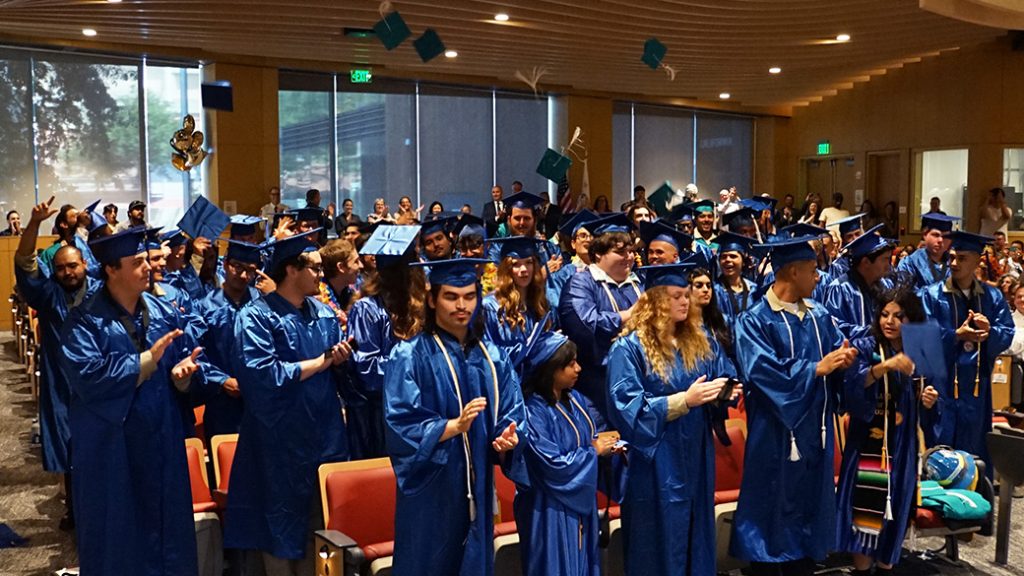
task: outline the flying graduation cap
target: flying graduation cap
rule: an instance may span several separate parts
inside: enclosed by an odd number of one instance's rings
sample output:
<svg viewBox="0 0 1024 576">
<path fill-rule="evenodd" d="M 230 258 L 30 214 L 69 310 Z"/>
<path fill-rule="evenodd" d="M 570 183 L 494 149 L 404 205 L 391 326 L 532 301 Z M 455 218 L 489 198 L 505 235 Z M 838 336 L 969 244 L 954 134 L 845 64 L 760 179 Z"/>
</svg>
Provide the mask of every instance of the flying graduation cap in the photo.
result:
<svg viewBox="0 0 1024 576">
<path fill-rule="evenodd" d="M 657 70 L 661 63 L 667 52 L 667 47 L 656 38 L 653 37 L 646 40 L 641 61 L 653 70 Z"/>
<path fill-rule="evenodd" d="M 396 11 L 392 11 L 385 16 L 373 26 L 373 30 L 384 46 L 386 50 L 390 51 L 399 46 L 411 35 L 410 29 L 400 14 Z"/>
<path fill-rule="evenodd" d="M 537 173 L 554 182 L 559 183 L 564 178 L 572 163 L 571 158 L 549 148 L 545 152 L 536 170 Z"/>
</svg>

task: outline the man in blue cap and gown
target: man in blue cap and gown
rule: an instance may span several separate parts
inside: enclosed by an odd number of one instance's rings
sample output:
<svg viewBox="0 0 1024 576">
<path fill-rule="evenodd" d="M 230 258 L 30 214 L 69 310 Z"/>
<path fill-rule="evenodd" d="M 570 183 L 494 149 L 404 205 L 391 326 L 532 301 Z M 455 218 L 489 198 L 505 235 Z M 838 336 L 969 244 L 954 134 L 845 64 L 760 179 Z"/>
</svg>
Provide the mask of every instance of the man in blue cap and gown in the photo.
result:
<svg viewBox="0 0 1024 576">
<path fill-rule="evenodd" d="M 744 382 L 748 432 L 744 470 L 757 472 L 744 474 L 730 544 L 730 555 L 750 563 L 753 576 L 810 576 L 817 560 L 823 560 L 835 542 L 834 429 L 833 414 L 837 409 L 844 371 L 856 359 L 856 350 L 845 341 L 824 307 L 809 299 L 817 282 L 817 256 L 810 243 L 814 236 L 802 236 L 757 246 L 768 251 L 775 274 L 775 282 L 748 312 L 740 315 L 735 325 L 738 367 Z"/>
<path fill-rule="evenodd" d="M 897 270 L 911 275 L 916 288 L 923 289 L 937 282 L 942 282 L 949 278 L 949 261 L 948 254 L 950 247 L 950 239 L 945 235 L 952 231 L 954 223 L 960 218 L 934 213 L 922 214 L 921 221 L 921 229 L 924 246 L 902 259 L 898 265 Z"/>
<path fill-rule="evenodd" d="M 864 233 L 862 226 L 862 218 L 865 214 L 855 214 L 827 224 L 827 228 L 837 230 L 833 233 L 833 237 L 839 241 L 839 249 L 838 256 L 831 264 L 829 271 L 830 275 L 834 278 L 838 278 L 847 272 L 850 263 L 847 259 L 842 257 L 845 253 L 846 247 L 858 237 Z"/>
<path fill-rule="evenodd" d="M 204 375 L 197 362 L 202 350 L 185 328 L 185 317 L 175 306 L 148 293 L 150 275 L 143 230 L 131 229 L 93 241 L 92 250 L 101 267 L 105 285 L 94 296 L 73 309 L 62 331 L 62 369 L 72 375 L 71 430 L 74 445 L 71 454 L 79 566 L 82 574 L 194 574 L 198 571 L 194 522 L 183 430 L 175 396 L 192 385 L 201 385 Z"/>
<path fill-rule="evenodd" d="M 874 350 L 872 327 L 876 311 L 878 294 L 892 286 L 890 278 L 892 250 L 897 241 L 882 237 L 880 231 L 884 225 L 880 223 L 846 245 L 845 256 L 850 262 L 846 273 L 834 280 L 827 288 L 825 306 L 835 319 L 841 332 L 854 346 L 862 350 Z"/>
<path fill-rule="evenodd" d="M 528 482 L 518 445 L 518 430 L 525 433 L 525 410 L 517 376 L 507 356 L 483 337 L 476 310 L 480 300 L 476 266 L 487 260 L 463 258 L 430 263 L 427 318 L 424 331 L 395 346 L 385 377 L 385 419 L 388 449 L 398 482 L 393 568 L 395 574 L 490 575 L 494 570 L 493 538 L 493 466 L 500 463 L 510 479 L 519 483 Z"/>
</svg>

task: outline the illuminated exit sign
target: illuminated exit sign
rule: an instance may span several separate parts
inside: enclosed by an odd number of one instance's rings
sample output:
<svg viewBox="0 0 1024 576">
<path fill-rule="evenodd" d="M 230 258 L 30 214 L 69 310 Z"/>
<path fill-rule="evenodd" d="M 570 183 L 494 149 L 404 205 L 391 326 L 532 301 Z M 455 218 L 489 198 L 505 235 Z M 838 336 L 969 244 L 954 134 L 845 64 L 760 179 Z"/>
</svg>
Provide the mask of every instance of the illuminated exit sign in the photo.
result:
<svg viewBox="0 0 1024 576">
<path fill-rule="evenodd" d="M 817 155 L 827 155 L 831 153 L 831 143 L 827 140 L 823 140 L 818 143 L 817 148 Z"/>
<path fill-rule="evenodd" d="M 352 69 L 350 72 L 350 81 L 354 84 L 368 84 L 372 82 L 372 71 L 368 69 Z"/>
</svg>

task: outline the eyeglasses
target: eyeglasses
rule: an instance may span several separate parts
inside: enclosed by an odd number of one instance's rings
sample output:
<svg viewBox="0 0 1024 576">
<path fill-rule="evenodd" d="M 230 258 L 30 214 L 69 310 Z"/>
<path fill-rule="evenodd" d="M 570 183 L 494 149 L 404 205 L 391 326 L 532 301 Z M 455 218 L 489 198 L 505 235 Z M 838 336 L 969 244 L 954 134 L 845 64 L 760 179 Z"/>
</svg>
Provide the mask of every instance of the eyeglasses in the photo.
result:
<svg viewBox="0 0 1024 576">
<path fill-rule="evenodd" d="M 322 274 L 324 269 L 322 265 L 308 265 L 305 267 L 316 275 L 320 275 Z"/>
<path fill-rule="evenodd" d="M 586 232 L 580 232 L 575 235 L 574 239 L 578 241 L 586 240 L 590 240 L 593 238 L 591 234 Z"/>
</svg>

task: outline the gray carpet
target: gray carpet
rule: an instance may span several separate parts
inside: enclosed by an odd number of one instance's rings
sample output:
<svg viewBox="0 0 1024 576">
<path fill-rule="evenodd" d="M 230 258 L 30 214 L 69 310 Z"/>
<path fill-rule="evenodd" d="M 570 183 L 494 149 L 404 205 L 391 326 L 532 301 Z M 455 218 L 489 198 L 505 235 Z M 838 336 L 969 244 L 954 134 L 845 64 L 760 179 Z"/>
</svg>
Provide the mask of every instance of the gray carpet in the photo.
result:
<svg viewBox="0 0 1024 576">
<path fill-rule="evenodd" d="M 25 370 L 18 362 L 13 339 L 8 332 L 0 336 L 0 522 L 6 523 L 29 542 L 24 547 L 0 549 L 0 575 L 35 575 L 52 574 L 60 568 L 74 565 L 76 557 L 72 535 L 58 530 L 58 523 L 64 511 L 59 476 L 46 473 L 42 470 L 39 447 L 30 444 L 31 424 L 36 410 Z M 1022 525 L 1024 499 L 1015 499 L 1009 563 L 1005 568 L 994 564 L 995 538 L 976 537 L 971 543 L 962 543 L 960 547 L 962 562 L 957 567 L 938 560 L 923 561 L 909 554 L 896 569 L 897 576 L 976 574 L 999 576 L 1024 576 L 1024 531 Z M 937 549 L 943 545 L 942 539 L 917 539 L 917 549 Z M 846 563 L 842 556 L 834 556 L 828 561 L 830 566 L 843 567 Z"/>
</svg>

